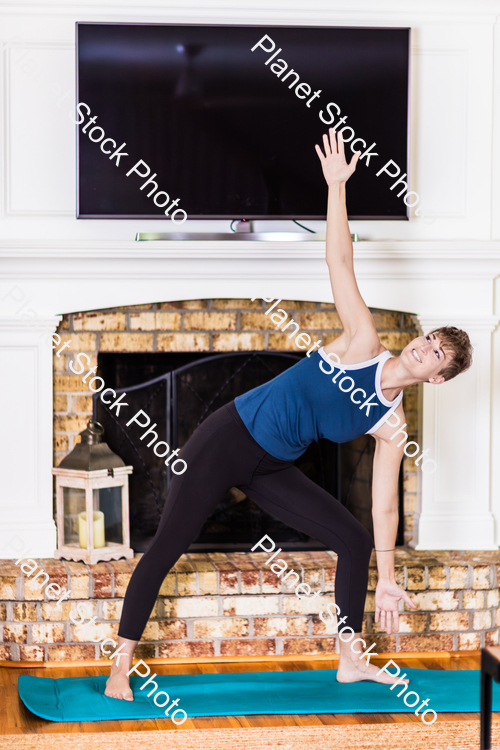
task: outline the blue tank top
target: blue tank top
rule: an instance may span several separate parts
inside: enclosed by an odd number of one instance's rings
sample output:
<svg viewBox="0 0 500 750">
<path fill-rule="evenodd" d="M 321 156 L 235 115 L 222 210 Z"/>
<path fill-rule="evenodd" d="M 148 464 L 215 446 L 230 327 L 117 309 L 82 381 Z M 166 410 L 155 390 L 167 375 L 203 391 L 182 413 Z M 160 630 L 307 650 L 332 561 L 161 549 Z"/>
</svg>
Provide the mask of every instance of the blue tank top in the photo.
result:
<svg viewBox="0 0 500 750">
<path fill-rule="evenodd" d="M 299 457 L 313 441 L 323 438 L 339 443 L 346 442 L 362 435 L 374 433 L 390 416 L 402 400 L 402 392 L 392 401 L 388 401 L 383 395 L 381 387 L 381 375 L 384 364 L 392 355 L 386 350 L 370 360 L 352 365 L 337 364 L 335 360 L 329 358 L 322 347 L 270 381 L 236 398 L 235 405 L 242 420 L 252 436 L 266 452 L 276 458 L 292 461 Z"/>
</svg>

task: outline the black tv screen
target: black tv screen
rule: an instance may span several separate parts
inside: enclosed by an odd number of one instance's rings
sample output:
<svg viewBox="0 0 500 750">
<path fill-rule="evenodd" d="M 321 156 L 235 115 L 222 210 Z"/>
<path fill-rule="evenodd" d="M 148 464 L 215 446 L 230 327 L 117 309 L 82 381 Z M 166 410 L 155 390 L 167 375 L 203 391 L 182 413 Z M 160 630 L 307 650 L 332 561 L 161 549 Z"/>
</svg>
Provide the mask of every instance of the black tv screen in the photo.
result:
<svg viewBox="0 0 500 750">
<path fill-rule="evenodd" d="M 408 160 L 409 28 L 213 26 L 209 25 L 77 23 L 77 95 L 79 124 L 77 130 L 78 218 L 129 218 L 168 219 L 177 211 L 172 223 L 182 223 L 186 218 L 269 219 L 325 219 L 327 188 L 315 147 L 329 127 L 336 127 L 363 155 L 347 188 L 347 206 L 350 219 L 408 219 L 408 209 L 403 200 Z M 401 182 L 391 190 L 395 180 L 379 170 L 391 160 L 397 165 L 386 168 L 394 175 L 398 167 Z M 345 144 L 348 161 L 353 156 L 349 143 Z"/>
</svg>

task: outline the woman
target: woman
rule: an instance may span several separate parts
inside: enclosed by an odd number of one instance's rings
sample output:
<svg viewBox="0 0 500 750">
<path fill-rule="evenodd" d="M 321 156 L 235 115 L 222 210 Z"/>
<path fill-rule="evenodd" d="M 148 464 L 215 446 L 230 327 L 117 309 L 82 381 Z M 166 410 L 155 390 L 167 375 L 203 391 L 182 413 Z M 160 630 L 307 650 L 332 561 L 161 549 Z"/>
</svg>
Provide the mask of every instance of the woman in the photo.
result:
<svg viewBox="0 0 500 750">
<path fill-rule="evenodd" d="M 197 428 L 181 452 L 189 470 L 172 479 L 157 533 L 135 569 L 127 590 L 119 630 L 120 655 L 113 664 L 105 695 L 133 701 L 128 676 L 134 652 L 168 571 L 196 538 L 204 522 L 230 488 L 236 485 L 269 514 L 322 542 L 338 555 L 335 589 L 336 601 L 348 627 L 360 636 L 373 541 L 370 535 L 339 501 L 304 476 L 293 464 L 311 442 L 323 436 L 341 443 L 369 432 L 376 440 L 372 484 L 374 533 L 379 577 L 375 597 L 375 620 L 390 634 L 393 626 L 398 631 L 398 601 L 415 608 L 408 594 L 395 583 L 394 549 L 398 520 L 398 478 L 405 440 L 393 441 L 396 425 L 405 425 L 402 398 L 403 388 L 421 382 L 440 384 L 471 366 L 471 348 L 467 333 L 449 326 L 412 340 L 397 358 L 392 356 L 381 343 L 370 312 L 358 290 L 353 268 L 353 254 L 345 202 L 345 183 L 356 168 L 359 152 L 346 164 L 343 139 L 332 130 L 323 137 L 324 152 L 316 146 L 329 189 L 328 200 L 326 254 L 334 299 L 344 330 L 338 338 L 277 377 L 216 411 Z M 340 639 L 340 654 L 337 681 L 344 682 L 371 680 L 392 685 L 396 680 L 361 657 Z M 334 361 L 339 369 L 333 379 Z M 400 421 L 388 423 L 392 415 Z M 353 382 L 342 388 L 344 380 Z"/>
</svg>

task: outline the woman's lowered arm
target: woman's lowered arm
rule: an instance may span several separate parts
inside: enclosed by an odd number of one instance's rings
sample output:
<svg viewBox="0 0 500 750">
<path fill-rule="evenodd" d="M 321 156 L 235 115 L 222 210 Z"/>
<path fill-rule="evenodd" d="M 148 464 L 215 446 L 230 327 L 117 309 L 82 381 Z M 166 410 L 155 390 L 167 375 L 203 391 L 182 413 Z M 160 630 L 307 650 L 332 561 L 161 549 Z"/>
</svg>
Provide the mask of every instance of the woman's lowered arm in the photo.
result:
<svg viewBox="0 0 500 750">
<path fill-rule="evenodd" d="M 405 590 L 396 585 L 394 565 L 394 552 L 398 523 L 398 483 L 399 471 L 404 449 L 384 439 L 376 438 L 376 444 L 373 467 L 372 496 L 372 513 L 374 532 L 375 548 L 377 557 L 378 579 L 375 596 L 375 623 L 380 619 L 380 628 L 390 634 L 392 629 L 391 618 L 394 624 L 394 630 L 399 631 L 398 601 L 402 598 L 411 608 L 416 608 Z"/>
</svg>

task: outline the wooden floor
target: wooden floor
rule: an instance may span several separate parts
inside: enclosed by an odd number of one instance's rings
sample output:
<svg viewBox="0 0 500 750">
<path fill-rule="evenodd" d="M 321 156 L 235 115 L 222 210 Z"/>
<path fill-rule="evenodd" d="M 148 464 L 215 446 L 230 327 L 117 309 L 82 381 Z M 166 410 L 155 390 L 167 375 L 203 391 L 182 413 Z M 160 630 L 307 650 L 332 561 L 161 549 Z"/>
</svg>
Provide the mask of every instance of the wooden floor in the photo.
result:
<svg viewBox="0 0 500 750">
<path fill-rule="evenodd" d="M 142 731 L 174 729 L 178 730 L 200 728 L 230 728 L 276 726 L 305 726 L 318 725 L 420 722 L 420 718 L 411 713 L 381 714 L 320 714 L 298 715 L 268 715 L 188 718 L 181 727 L 177 727 L 168 719 L 122 720 L 103 722 L 88 722 L 64 723 L 50 722 L 39 718 L 26 709 L 18 696 L 17 679 L 20 674 L 25 674 L 56 678 L 63 677 L 92 676 L 109 674 L 109 669 L 97 667 L 80 667 L 76 668 L 26 669 L 0 668 L 0 735 L 13 734 Z M 195 664 L 167 665 L 163 666 L 155 665 L 155 671 L 159 674 L 185 674 L 263 671 L 278 671 L 332 669 L 337 667 L 337 661 L 294 661 L 280 662 L 279 658 L 272 662 Z M 441 658 L 427 658 L 421 659 L 396 659 L 399 667 L 422 668 L 441 670 L 479 669 L 479 657 Z M 479 718 L 477 713 L 441 713 L 438 720 L 469 720 Z M 500 713 L 494 713 L 494 719 L 500 719 Z M 387 662 L 373 661 L 380 666 Z"/>
</svg>

